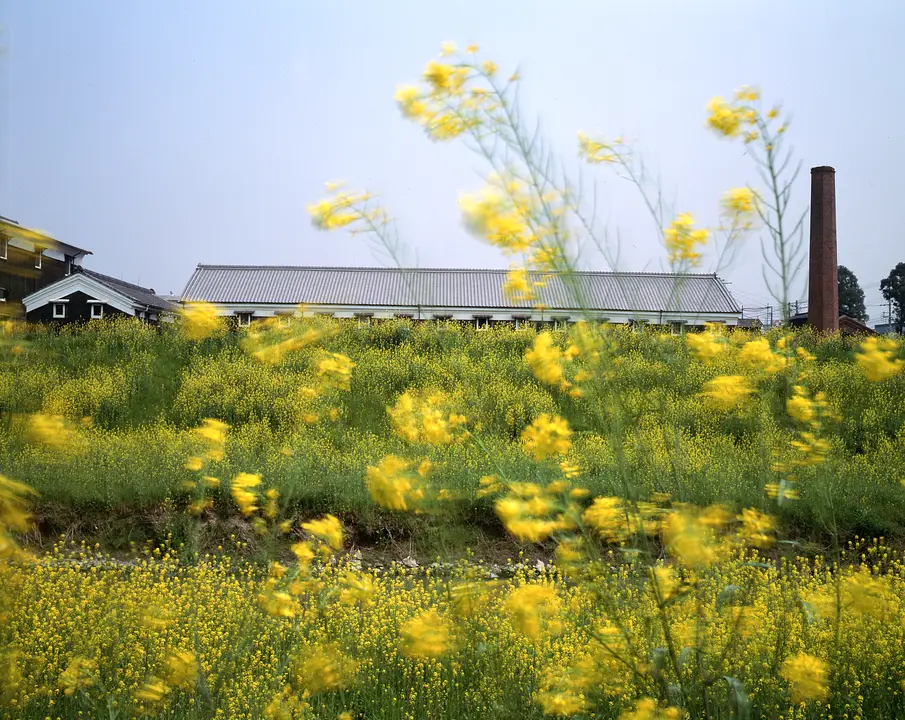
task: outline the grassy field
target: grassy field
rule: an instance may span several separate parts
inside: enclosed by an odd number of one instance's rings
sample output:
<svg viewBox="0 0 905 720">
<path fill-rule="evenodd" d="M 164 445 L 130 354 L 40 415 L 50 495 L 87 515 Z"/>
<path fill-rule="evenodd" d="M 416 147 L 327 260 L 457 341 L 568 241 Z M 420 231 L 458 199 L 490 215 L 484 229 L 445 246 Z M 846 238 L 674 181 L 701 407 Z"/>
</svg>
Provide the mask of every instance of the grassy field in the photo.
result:
<svg viewBox="0 0 905 720">
<path fill-rule="evenodd" d="M 226 481 L 240 472 L 259 473 L 299 515 L 335 512 L 372 544 L 389 526 L 404 538 L 412 527 L 457 526 L 465 533 L 476 524 L 490 530 L 498 526 L 491 498 L 476 497 L 481 476 L 497 473 L 524 480 L 545 479 L 550 472 L 527 456 L 520 436 L 533 419 L 546 412 L 566 418 L 575 434 L 565 459 L 581 468 L 581 483 L 596 496 L 620 493 L 625 473 L 641 498 L 656 492 L 702 506 L 719 500 L 735 507 L 772 507 L 764 487 L 780 480 L 775 457 L 788 455 L 798 427 L 784 407 L 794 382 L 789 372 L 768 373 L 740 358 L 741 345 L 755 337 L 740 332 L 724 338 L 726 351 L 708 363 L 696 359 L 682 336 L 614 329 L 610 334 L 608 392 L 621 397 L 620 415 L 601 416 L 589 401 L 539 381 L 523 357 L 536 339 L 535 331 L 500 328 L 480 332 L 467 327 L 393 321 L 361 329 L 353 322 L 332 321 L 331 325 L 308 323 L 325 338 L 274 363 L 259 362 L 246 348 L 243 334 L 221 332 L 200 342 L 126 323 L 98 324 L 62 334 L 33 329 L 23 339 L 25 352 L 7 356 L 0 379 L 0 405 L 6 425 L 0 437 L 0 472 L 29 484 L 39 493 L 38 512 L 45 535 L 104 527 L 108 543 L 161 538 L 178 528 L 189 495 L 182 485 L 196 475 L 183 466 L 199 444 L 194 429 L 211 417 L 229 424 L 224 455 L 208 471 Z M 905 376 L 871 383 L 854 361 L 856 341 L 799 333 L 793 343 L 814 355 L 805 372 L 811 392 L 825 392 L 830 411 L 822 432 L 830 446 L 823 462 L 800 470 L 800 499 L 777 510 L 798 536 L 818 540 L 826 537 L 825 497 L 833 496 L 833 522 L 842 535 L 902 537 L 905 530 L 905 489 L 900 485 L 905 458 Z M 417 455 L 433 462 L 432 482 L 454 496 L 441 517 L 397 518 L 374 506 L 364 482 L 367 469 L 387 454 L 412 455 L 413 447 L 395 432 L 388 411 L 405 391 L 422 389 L 443 392 L 449 406 L 467 417 L 471 438 L 465 442 L 413 445 Z M 707 382 L 720 375 L 744 375 L 759 385 L 757 399 L 730 410 L 716 410 L 699 395 Z M 56 452 L 29 440 L 27 417 L 30 412 L 62 417 L 83 443 L 80 452 Z M 304 391 L 318 386 L 318 363 L 331 352 L 347 355 L 354 363 L 348 391 L 332 388 L 314 397 Z M 207 519 L 228 518 L 228 488 L 223 485 Z M 568 335 L 558 332 L 553 341 L 565 348 Z"/>
</svg>

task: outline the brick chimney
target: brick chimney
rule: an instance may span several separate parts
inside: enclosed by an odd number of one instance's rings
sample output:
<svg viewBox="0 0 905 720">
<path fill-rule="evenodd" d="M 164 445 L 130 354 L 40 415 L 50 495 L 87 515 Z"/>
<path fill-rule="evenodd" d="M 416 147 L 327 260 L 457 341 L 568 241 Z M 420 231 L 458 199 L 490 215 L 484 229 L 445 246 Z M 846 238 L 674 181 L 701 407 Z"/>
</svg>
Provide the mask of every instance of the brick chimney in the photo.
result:
<svg viewBox="0 0 905 720">
<path fill-rule="evenodd" d="M 838 302 L 838 278 L 835 187 L 835 171 L 833 167 L 822 166 L 811 169 L 810 242 L 809 271 L 808 322 L 818 330 L 825 331 L 839 330 Z"/>
</svg>

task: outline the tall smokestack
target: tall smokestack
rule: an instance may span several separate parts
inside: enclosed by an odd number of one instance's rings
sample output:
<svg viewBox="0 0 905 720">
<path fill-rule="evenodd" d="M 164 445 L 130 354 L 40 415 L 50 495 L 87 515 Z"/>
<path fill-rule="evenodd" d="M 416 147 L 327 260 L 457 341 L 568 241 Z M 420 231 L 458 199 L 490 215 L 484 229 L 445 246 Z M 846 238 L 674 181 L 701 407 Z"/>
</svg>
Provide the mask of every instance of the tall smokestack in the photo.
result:
<svg viewBox="0 0 905 720">
<path fill-rule="evenodd" d="M 825 331 L 838 330 L 839 325 L 838 302 L 838 278 L 835 187 L 835 171 L 833 167 L 822 166 L 811 169 L 810 243 L 809 272 L 808 322 L 818 330 Z"/>
</svg>

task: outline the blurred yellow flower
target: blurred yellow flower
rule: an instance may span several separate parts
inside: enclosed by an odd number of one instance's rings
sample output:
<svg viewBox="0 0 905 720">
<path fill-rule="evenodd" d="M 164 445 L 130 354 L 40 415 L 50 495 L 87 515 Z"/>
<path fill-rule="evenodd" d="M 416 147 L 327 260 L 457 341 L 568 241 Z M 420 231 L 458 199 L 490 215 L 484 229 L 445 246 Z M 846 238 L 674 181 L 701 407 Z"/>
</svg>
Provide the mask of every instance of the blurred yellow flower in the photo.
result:
<svg viewBox="0 0 905 720">
<path fill-rule="evenodd" d="M 526 451 L 534 460 L 539 462 L 551 457 L 567 453 L 570 449 L 572 432 L 566 420 L 556 415 L 550 415 L 545 413 L 536 418 L 532 424 L 525 429 L 522 435 L 522 440 Z"/>
<path fill-rule="evenodd" d="M 790 689 L 793 702 L 798 703 L 812 701 L 822 702 L 828 698 L 829 694 L 828 679 L 829 675 L 826 663 L 818 658 L 805 653 L 800 653 L 786 659 L 782 666 L 781 673 L 782 677 L 790 683 Z"/>
<path fill-rule="evenodd" d="M 859 352 L 855 357 L 858 364 L 868 379 L 874 382 L 880 382 L 888 379 L 900 373 L 905 365 L 905 360 L 897 359 L 893 357 L 899 346 L 898 342 L 892 339 L 873 337 L 868 337 L 862 341 Z"/>
<path fill-rule="evenodd" d="M 335 516 L 328 514 L 322 518 L 304 523 L 301 526 L 304 530 L 321 540 L 335 550 L 342 550 L 343 538 L 342 526 L 340 522 Z"/>
<path fill-rule="evenodd" d="M 734 375 L 732 376 L 719 376 L 705 383 L 704 389 L 701 394 L 717 407 L 727 410 L 737 406 L 753 392 L 745 376 Z"/>
<path fill-rule="evenodd" d="M 429 610 L 404 623 L 400 629 L 403 652 L 406 656 L 416 658 L 434 658 L 442 656 L 449 651 L 451 627 L 447 620 L 440 615 L 436 610 Z"/>
<path fill-rule="evenodd" d="M 702 256 L 695 248 L 700 245 L 706 244 L 710 234 L 707 229 L 695 229 L 693 217 L 688 213 L 682 213 L 675 218 L 669 226 L 663 230 L 664 241 L 668 252 L 668 258 L 671 265 L 687 264 L 693 267 L 698 265 Z"/>
</svg>

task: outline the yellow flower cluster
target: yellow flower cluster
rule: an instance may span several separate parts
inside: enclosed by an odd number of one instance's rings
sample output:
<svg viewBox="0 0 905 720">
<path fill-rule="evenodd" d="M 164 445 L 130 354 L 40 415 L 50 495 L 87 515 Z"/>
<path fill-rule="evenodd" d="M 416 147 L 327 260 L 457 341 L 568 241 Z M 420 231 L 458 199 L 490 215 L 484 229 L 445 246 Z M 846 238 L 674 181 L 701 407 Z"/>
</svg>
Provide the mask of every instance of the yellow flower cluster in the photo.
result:
<svg viewBox="0 0 905 720">
<path fill-rule="evenodd" d="M 387 455 L 375 466 L 367 467 L 366 484 L 372 499 L 379 505 L 388 509 L 404 511 L 410 509 L 416 509 L 425 497 L 425 492 L 421 484 L 423 478 L 429 471 L 430 465 L 422 463 L 417 472 L 411 471 L 411 464 L 394 455 Z"/>
<path fill-rule="evenodd" d="M 694 228 L 694 219 L 690 213 L 682 213 L 675 218 L 669 226 L 663 230 L 664 241 L 668 254 L 668 259 L 671 265 L 677 266 L 698 267 L 702 256 L 695 248 L 705 245 L 711 233 L 707 229 Z"/>
<path fill-rule="evenodd" d="M 209 303 L 200 301 L 184 302 L 182 310 L 181 327 L 187 339 L 199 341 L 211 336 L 223 328 L 223 323 L 215 306 Z"/>
<path fill-rule="evenodd" d="M 326 183 L 327 190 L 333 194 L 315 203 L 307 206 L 307 211 L 315 228 L 321 230 L 330 231 L 351 226 L 355 224 L 366 224 L 370 222 L 375 222 L 382 218 L 382 208 L 369 208 L 368 203 L 372 198 L 371 193 L 361 192 L 348 192 L 341 190 L 343 183 Z"/>
<path fill-rule="evenodd" d="M 579 156 L 587 162 L 594 164 L 607 163 L 615 163 L 620 161 L 620 154 L 622 150 L 622 139 L 618 138 L 611 142 L 606 142 L 592 139 L 583 132 L 578 132 L 578 142 Z"/>
<path fill-rule="evenodd" d="M 332 353 L 318 364 L 318 375 L 322 389 L 327 390 L 333 389 L 350 392 L 351 373 L 356 364 L 348 356 L 337 353 Z"/>
<path fill-rule="evenodd" d="M 768 125 L 779 117 L 780 109 L 776 107 L 770 109 L 766 114 L 762 113 L 759 104 L 761 97 L 759 89 L 743 86 L 736 91 L 732 100 L 728 101 L 722 97 L 715 97 L 708 103 L 707 108 L 709 114 L 706 123 L 709 128 L 721 136 L 729 138 L 742 137 L 746 145 L 761 138 Z M 786 130 L 787 124 L 781 124 L 776 131 L 776 135 L 782 135 Z M 769 154 L 773 148 L 768 141 L 766 150 Z"/>
<path fill-rule="evenodd" d="M 409 84 L 401 85 L 396 90 L 395 99 L 404 117 L 419 124 L 431 139 L 437 141 L 448 141 L 494 120 L 501 107 L 502 91 L 496 83 L 497 65 L 490 60 L 478 61 L 476 57 L 477 46 L 469 46 L 473 51 L 459 54 L 453 43 L 444 43 L 439 59 L 433 59 L 428 62 L 422 74 L 423 86 Z"/>
<path fill-rule="evenodd" d="M 526 451 L 536 462 L 567 453 L 571 447 L 571 440 L 572 432 L 567 421 L 556 415 L 542 414 L 537 418 L 523 431 L 522 440 Z"/>
<path fill-rule="evenodd" d="M 868 379 L 874 382 L 882 382 L 900 373 L 905 367 L 905 360 L 894 358 L 894 354 L 899 350 L 899 343 L 891 338 L 868 337 L 861 342 L 860 352 L 856 354 L 856 361 Z"/>
<path fill-rule="evenodd" d="M 442 445 L 462 440 L 466 437 L 464 427 L 467 420 L 462 414 L 448 411 L 448 398 L 444 393 L 436 391 L 409 391 L 400 395 L 395 405 L 387 410 L 395 431 L 403 438 L 410 443 L 424 443 L 434 445 Z"/>
</svg>

